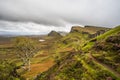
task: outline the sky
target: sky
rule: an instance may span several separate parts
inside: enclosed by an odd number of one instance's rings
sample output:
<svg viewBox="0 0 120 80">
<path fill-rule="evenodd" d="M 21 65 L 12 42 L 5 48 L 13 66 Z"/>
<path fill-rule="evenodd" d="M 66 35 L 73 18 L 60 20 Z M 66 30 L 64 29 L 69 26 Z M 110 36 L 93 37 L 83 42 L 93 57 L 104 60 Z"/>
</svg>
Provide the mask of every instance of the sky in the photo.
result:
<svg viewBox="0 0 120 80">
<path fill-rule="evenodd" d="M 28 34 L 30 35 L 35 34 L 37 35 L 42 34 L 46 34 L 50 32 L 52 30 L 69 32 L 71 27 L 75 25 L 81 25 L 79 26 L 90 25 L 99 26 L 110 27 L 114 27 L 120 24 L 120 0 L 0 0 L 0 34 L 17 34 L 21 35 Z"/>
</svg>

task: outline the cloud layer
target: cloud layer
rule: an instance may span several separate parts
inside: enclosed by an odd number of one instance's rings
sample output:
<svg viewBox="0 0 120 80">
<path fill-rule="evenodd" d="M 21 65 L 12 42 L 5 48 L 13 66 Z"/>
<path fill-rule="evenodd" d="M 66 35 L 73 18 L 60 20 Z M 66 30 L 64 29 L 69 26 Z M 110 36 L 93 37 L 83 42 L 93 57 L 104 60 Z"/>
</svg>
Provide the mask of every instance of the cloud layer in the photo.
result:
<svg viewBox="0 0 120 80">
<path fill-rule="evenodd" d="M 0 0 L 0 30 L 2 31 L 9 30 L 14 31 L 19 31 L 23 30 L 23 32 L 45 32 L 54 28 L 57 28 L 57 30 L 61 30 L 65 27 L 64 31 L 68 31 L 69 28 L 66 28 L 66 26 L 71 25 L 77 24 L 84 25 L 91 25 L 102 26 L 113 27 L 120 24 L 120 4 L 119 6 L 120 0 Z M 31 25 L 36 24 L 33 26 Z M 62 29 L 60 28 L 63 27 Z M 31 29 L 32 27 L 32 31 Z M 38 25 L 40 26 L 37 26 Z"/>
<path fill-rule="evenodd" d="M 50 26 L 39 24 L 32 22 L 16 22 L 4 21 L 0 21 L 1 28 L 0 29 L 0 34 L 11 35 L 35 35 L 42 34 L 46 34 L 53 30 L 58 31 L 62 31 L 69 32 L 71 28 L 70 26 L 73 26 L 69 24 L 68 25 L 63 27 L 59 26 L 59 27 L 54 26 Z"/>
</svg>

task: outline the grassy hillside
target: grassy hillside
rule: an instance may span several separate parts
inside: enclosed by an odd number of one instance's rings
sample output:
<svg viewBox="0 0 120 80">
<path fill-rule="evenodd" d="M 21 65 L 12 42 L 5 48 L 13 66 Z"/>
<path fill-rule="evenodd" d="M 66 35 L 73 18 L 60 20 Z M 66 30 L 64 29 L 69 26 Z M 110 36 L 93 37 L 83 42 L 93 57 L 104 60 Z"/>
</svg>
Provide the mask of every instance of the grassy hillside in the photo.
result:
<svg viewBox="0 0 120 80">
<path fill-rule="evenodd" d="M 97 37 L 96 39 L 101 40 L 106 38 L 111 35 L 117 34 L 120 30 L 120 26 L 115 27 L 114 29 L 112 29 L 104 34 Z"/>
<path fill-rule="evenodd" d="M 119 52 L 120 54 L 120 26 L 117 27 L 95 38 L 90 40 L 86 37 L 85 37 L 86 35 L 75 33 L 71 33 L 62 39 L 59 43 L 60 44 L 63 46 L 66 46 L 62 44 L 64 44 L 68 45 L 77 42 L 76 38 L 80 40 L 80 42 L 75 44 L 76 45 L 78 44 L 80 48 L 76 50 L 75 49 L 66 52 L 66 55 L 62 56 L 58 59 L 55 60 L 56 62 L 54 66 L 47 71 L 46 71 L 42 73 L 37 76 L 36 80 L 120 80 L 120 66 L 119 61 L 120 57 Z M 72 46 L 73 48 L 73 45 Z"/>
<path fill-rule="evenodd" d="M 31 80 L 79 80 L 110 80 L 108 79 L 116 80 L 120 80 L 120 60 L 119 62 L 120 57 L 119 52 L 120 54 L 120 26 L 118 26 L 110 30 L 109 28 L 90 26 L 85 26 L 85 28 L 79 27 L 80 26 L 76 26 L 72 27 L 71 32 L 64 36 L 62 36 L 59 34 L 55 32 L 50 33 L 48 36 L 44 36 L 40 37 L 30 36 L 28 37 L 38 42 L 37 47 L 41 49 L 31 58 L 31 71 L 26 71 L 22 65 L 23 64 L 18 57 L 14 53 L 14 47 L 12 43 L 7 44 L 6 40 L 4 44 L 0 44 L 0 59 L 9 61 L 10 64 L 15 62 L 15 68 L 20 67 L 16 70 L 16 74 L 22 75 L 20 77 Z M 103 30 L 108 31 L 103 34 L 98 34 L 94 36 L 98 36 L 93 38 L 88 37 L 92 34 L 95 34 L 101 30 Z M 5 68 L 3 62 L 2 63 L 0 67 L 4 70 L 0 71 L 4 71 Z M 10 73 L 11 76 L 16 77 L 15 75 Z M 44 40 L 43 42 L 39 41 L 40 39 Z M 5 74 L 7 74 L 6 71 Z"/>
<path fill-rule="evenodd" d="M 82 49 L 85 51 L 86 51 L 91 48 L 92 48 L 92 47 L 96 41 L 98 41 L 103 40 L 112 35 L 113 35 L 117 34 L 120 30 L 120 26 L 118 26 L 114 28 L 101 35 L 96 37 L 92 39 L 84 45 Z"/>
<path fill-rule="evenodd" d="M 65 36 L 57 41 L 56 40 L 56 44 L 54 46 L 57 48 L 55 49 L 60 49 L 60 51 L 66 48 L 70 48 L 76 50 L 76 51 L 80 49 L 85 43 L 89 42 L 90 38 L 91 40 L 90 35 L 92 35 L 92 33 L 96 33 L 95 34 L 99 31 L 101 30 L 105 30 L 106 31 L 111 29 L 109 28 L 102 27 L 88 26 L 83 27 L 77 26 L 73 26 L 71 29 L 70 33 Z M 99 33 L 98 35 L 100 35 Z"/>
</svg>

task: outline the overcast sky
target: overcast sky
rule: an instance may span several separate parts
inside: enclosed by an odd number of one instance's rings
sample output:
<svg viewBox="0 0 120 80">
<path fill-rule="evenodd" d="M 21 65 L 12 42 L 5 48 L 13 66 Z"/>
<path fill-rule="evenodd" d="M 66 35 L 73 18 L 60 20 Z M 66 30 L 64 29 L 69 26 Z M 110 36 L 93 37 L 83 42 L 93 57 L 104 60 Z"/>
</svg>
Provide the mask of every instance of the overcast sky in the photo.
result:
<svg viewBox="0 0 120 80">
<path fill-rule="evenodd" d="M 8 34 L 12 33 L 21 34 L 43 34 L 47 33 L 52 30 L 61 31 L 70 31 L 71 26 L 74 25 L 93 25 L 97 26 L 114 27 L 120 24 L 120 0 L 0 0 L 0 34 Z"/>
</svg>

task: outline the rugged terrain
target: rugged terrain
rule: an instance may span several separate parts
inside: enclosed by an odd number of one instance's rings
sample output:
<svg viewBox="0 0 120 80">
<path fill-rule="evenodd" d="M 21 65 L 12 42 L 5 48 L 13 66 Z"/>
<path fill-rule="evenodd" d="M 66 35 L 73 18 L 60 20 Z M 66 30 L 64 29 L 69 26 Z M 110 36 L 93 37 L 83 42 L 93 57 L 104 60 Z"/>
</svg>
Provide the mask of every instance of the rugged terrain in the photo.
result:
<svg viewBox="0 0 120 80">
<path fill-rule="evenodd" d="M 31 71 L 25 71 L 21 61 L 20 61 L 14 53 L 14 46 L 13 46 L 11 38 L 8 37 L 7 39 L 3 38 L 1 38 L 0 52 L 0 59 L 2 60 L 6 59 L 10 63 L 14 63 L 20 68 L 18 68 L 16 73 L 17 73 L 23 78 L 16 78 L 21 80 L 25 79 L 34 80 L 120 80 L 120 60 L 119 62 L 120 56 L 120 26 L 111 29 L 111 28 L 100 27 L 92 26 L 85 26 L 84 28 L 79 26 L 73 26 L 71 29 L 70 33 L 69 33 L 65 35 L 64 36 L 59 33 L 55 31 L 51 31 L 48 35 L 44 36 L 25 36 L 34 39 L 38 42 L 37 47 L 41 48 L 40 49 L 34 56 L 31 60 Z M 6 69 L 5 67 L 1 67 L 2 70 Z M 44 41 L 39 41 L 42 40 Z"/>
<path fill-rule="evenodd" d="M 120 55 L 120 26 L 118 26 L 110 30 L 107 29 L 104 34 L 97 35 L 96 37 L 92 38 L 89 37 L 88 34 L 87 34 L 83 32 L 87 32 L 89 33 L 91 31 L 80 31 L 78 32 L 77 30 L 80 29 L 78 26 L 76 30 L 73 26 L 74 30 L 72 29 L 70 34 L 69 34 L 60 40 L 58 44 L 60 44 L 62 45 L 58 47 L 71 48 L 73 48 L 65 53 L 64 52 L 64 57 L 63 55 L 61 56 L 60 54 L 63 54 L 59 52 L 59 55 L 56 60 L 54 61 L 56 61 L 55 65 L 48 70 L 38 75 L 39 76 L 35 79 L 38 80 L 120 80 L 120 61 L 119 63 Z M 94 33 L 96 33 L 95 31 Z M 59 57 L 61 58 L 58 58 Z"/>
</svg>

